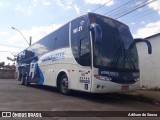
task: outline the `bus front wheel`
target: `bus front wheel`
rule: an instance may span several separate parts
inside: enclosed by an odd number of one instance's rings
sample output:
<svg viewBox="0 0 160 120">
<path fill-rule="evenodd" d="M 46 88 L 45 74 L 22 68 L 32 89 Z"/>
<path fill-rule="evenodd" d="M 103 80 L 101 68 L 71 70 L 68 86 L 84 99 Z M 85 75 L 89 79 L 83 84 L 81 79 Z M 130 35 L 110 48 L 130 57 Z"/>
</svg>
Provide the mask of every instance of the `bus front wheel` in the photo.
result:
<svg viewBox="0 0 160 120">
<path fill-rule="evenodd" d="M 70 92 L 68 86 L 68 79 L 66 75 L 62 75 L 62 76 L 59 83 L 59 89 L 61 93 L 65 95 L 69 95 Z"/>
</svg>

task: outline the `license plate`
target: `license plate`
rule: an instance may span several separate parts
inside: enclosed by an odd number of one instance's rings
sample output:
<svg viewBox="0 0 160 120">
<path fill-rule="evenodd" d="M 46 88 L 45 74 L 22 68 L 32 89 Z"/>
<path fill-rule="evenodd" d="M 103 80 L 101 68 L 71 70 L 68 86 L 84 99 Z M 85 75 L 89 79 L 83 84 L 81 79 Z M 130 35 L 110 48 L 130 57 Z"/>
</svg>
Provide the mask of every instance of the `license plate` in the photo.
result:
<svg viewBox="0 0 160 120">
<path fill-rule="evenodd" d="M 121 90 L 129 90 L 129 86 L 123 86 L 122 85 Z"/>
</svg>

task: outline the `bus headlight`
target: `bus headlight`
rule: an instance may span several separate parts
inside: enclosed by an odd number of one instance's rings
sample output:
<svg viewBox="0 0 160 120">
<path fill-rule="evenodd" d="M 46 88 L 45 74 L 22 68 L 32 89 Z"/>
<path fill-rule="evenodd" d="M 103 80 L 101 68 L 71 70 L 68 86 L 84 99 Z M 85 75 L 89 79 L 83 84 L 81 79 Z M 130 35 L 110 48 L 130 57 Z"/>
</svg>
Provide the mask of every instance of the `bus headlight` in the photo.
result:
<svg viewBox="0 0 160 120">
<path fill-rule="evenodd" d="M 96 75 L 93 76 L 98 80 L 111 81 L 112 79 L 108 77 L 104 76 Z"/>
</svg>

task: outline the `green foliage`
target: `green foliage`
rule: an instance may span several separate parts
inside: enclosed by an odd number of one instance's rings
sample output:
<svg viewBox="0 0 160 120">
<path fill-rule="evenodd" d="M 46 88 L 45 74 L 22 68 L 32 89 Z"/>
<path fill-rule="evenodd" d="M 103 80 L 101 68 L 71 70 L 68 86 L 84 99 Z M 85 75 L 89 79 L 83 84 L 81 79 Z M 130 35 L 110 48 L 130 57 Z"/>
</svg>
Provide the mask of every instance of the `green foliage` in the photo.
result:
<svg viewBox="0 0 160 120">
<path fill-rule="evenodd" d="M 5 64 L 5 62 L 1 62 L 0 64 L 0 68 L 3 68 Z"/>
</svg>

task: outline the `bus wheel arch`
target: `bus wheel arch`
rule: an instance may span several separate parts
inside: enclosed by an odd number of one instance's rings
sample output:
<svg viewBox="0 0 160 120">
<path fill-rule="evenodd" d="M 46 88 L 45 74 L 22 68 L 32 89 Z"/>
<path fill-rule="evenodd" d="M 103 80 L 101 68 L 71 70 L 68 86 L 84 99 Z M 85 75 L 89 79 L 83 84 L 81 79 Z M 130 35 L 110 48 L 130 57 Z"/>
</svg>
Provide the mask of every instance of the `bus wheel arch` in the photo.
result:
<svg viewBox="0 0 160 120">
<path fill-rule="evenodd" d="M 61 73 L 60 71 L 57 77 L 57 87 L 62 94 L 67 95 L 70 93 L 69 86 L 69 81 L 67 73 L 65 71 L 61 71 Z"/>
</svg>

